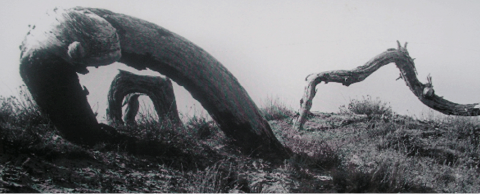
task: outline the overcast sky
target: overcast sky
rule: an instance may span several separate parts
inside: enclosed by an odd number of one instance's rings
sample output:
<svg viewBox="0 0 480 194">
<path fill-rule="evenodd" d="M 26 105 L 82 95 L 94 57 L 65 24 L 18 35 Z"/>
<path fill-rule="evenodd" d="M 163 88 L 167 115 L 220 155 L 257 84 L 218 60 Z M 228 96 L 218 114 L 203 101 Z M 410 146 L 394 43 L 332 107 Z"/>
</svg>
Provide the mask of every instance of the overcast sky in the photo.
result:
<svg viewBox="0 0 480 194">
<path fill-rule="evenodd" d="M 426 75 L 431 74 L 436 93 L 448 100 L 460 103 L 474 103 L 480 101 L 480 24 L 480 1 L 455 0 L 409 1 L 318 1 L 239 0 L 223 1 L 218 0 L 184 1 L 144 1 L 14 1 L 0 0 L 0 56 L 2 60 L 0 75 L 0 96 L 17 95 L 19 86 L 23 84 L 18 72 L 20 52 L 18 48 L 28 30 L 28 24 L 34 24 L 47 10 L 57 6 L 65 8 L 79 6 L 103 8 L 140 18 L 157 24 L 186 38 L 204 49 L 216 58 L 234 74 L 259 107 L 267 97 L 278 98 L 293 109 L 298 109 L 308 74 L 331 70 L 352 69 L 363 64 L 387 49 L 396 47 L 396 40 L 408 43 L 409 55 L 415 58 L 419 79 L 426 83 Z M 430 110 L 419 101 L 402 80 L 395 81 L 400 72 L 393 63 L 382 68 L 362 82 L 346 87 L 337 83 L 321 84 L 317 86 L 318 92 L 313 102 L 313 111 L 337 112 L 340 105 L 348 104 L 349 100 L 367 95 L 389 102 L 394 111 L 402 114 L 419 115 Z M 159 75 L 155 72 L 139 72 L 117 63 L 106 67 L 91 68 L 89 74 L 81 77 L 81 83 L 90 90 L 89 101 L 94 111 L 98 111 L 100 120 L 104 115 L 107 102 L 107 90 L 118 69 L 123 69 L 142 74 Z M 183 113 L 191 112 L 195 102 L 183 88 L 175 86 L 177 105 Z M 199 110 L 200 104 L 194 106 Z"/>
</svg>

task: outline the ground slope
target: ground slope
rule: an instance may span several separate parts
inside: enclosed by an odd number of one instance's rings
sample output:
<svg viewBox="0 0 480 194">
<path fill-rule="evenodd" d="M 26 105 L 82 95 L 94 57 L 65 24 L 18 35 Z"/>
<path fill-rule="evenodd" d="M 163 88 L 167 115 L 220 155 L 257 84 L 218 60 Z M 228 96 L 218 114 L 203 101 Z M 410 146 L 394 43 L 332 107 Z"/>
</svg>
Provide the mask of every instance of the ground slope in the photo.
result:
<svg viewBox="0 0 480 194">
<path fill-rule="evenodd" d="M 98 145 L 92 148 L 83 148 L 64 141 L 48 122 L 19 123 L 9 119 L 0 121 L 1 142 L 0 149 L 0 192 L 230 192 L 433 192 L 480 192 L 479 147 L 480 127 L 479 120 L 454 117 L 422 120 L 397 115 L 381 118 L 368 118 L 362 115 L 329 113 L 316 113 L 311 115 L 303 131 L 292 130 L 293 116 L 269 121 L 276 136 L 284 145 L 289 147 L 296 153 L 292 158 L 282 161 L 265 161 L 240 152 L 214 123 L 198 117 L 191 118 L 184 128 L 170 129 L 164 124 L 146 120 L 137 126 L 128 128 L 119 128 L 121 132 L 138 138 L 136 150 L 124 150 L 121 145 Z"/>
</svg>

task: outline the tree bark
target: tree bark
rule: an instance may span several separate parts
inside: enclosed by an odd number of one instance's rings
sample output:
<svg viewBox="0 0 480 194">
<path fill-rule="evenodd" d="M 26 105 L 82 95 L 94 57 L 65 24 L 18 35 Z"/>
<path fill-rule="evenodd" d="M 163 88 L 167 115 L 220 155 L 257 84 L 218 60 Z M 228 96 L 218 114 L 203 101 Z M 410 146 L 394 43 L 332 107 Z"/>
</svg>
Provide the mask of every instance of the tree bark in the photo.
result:
<svg viewBox="0 0 480 194">
<path fill-rule="evenodd" d="M 410 56 L 406 48 L 407 42 L 403 48 L 397 40 L 398 48 L 396 49 L 389 49 L 373 58 L 364 65 L 351 70 L 344 70 L 328 71 L 315 74 L 311 74 L 306 77 L 307 85 L 303 96 L 300 102 L 299 116 L 293 126 L 297 129 L 302 129 L 311 108 L 313 99 L 316 93 L 316 86 L 323 81 L 327 84 L 329 82 L 334 82 L 341 83 L 346 86 L 362 81 L 381 67 L 390 63 L 394 62 L 400 71 L 400 75 L 410 89 L 422 103 L 435 110 L 448 115 L 471 116 L 478 116 L 480 113 L 480 108 L 479 103 L 469 104 L 458 104 L 444 99 L 436 95 L 433 89 L 432 80 L 430 76 L 427 77 L 428 83 L 426 84 L 421 83 L 417 78 L 417 74 L 414 61 Z"/>
<path fill-rule="evenodd" d="M 86 8 L 77 7 L 66 11 L 61 15 L 57 13 L 50 14 L 54 19 L 55 25 L 45 26 L 38 26 L 30 31 L 22 44 L 21 67 L 22 77 L 26 83 L 35 99 L 41 108 L 57 119 L 52 120 L 62 132 L 76 134 L 70 138 L 75 139 L 82 138 L 87 139 L 92 137 L 88 132 L 98 130 L 98 124 L 86 100 L 79 85 L 77 76 L 74 72 L 88 73 L 85 67 L 105 65 L 118 61 L 140 70 L 148 68 L 160 72 L 187 89 L 195 99 L 199 101 L 221 128 L 245 154 L 266 158 L 288 158 L 291 154 L 291 150 L 285 147 L 277 140 L 272 131 L 269 124 L 260 113 L 257 107 L 248 94 L 233 75 L 219 62 L 204 50 L 180 36 L 152 23 L 132 17 L 102 9 Z M 70 75 L 59 75 L 49 67 L 53 66 L 60 68 L 64 68 Z M 48 103 L 57 98 L 62 99 L 62 104 Z M 59 77 L 66 79 L 76 79 L 62 84 Z M 42 60 L 38 53 L 43 53 L 50 60 Z M 38 78 L 39 82 L 35 83 L 31 78 L 41 74 Z M 48 36 L 38 40 L 35 35 Z M 71 118 L 65 118 L 72 112 L 76 112 Z M 48 88 L 47 91 L 39 91 L 41 88 Z M 45 77 L 50 82 L 42 81 Z M 63 109 L 64 104 L 70 109 Z M 75 126 L 68 122 L 75 121 Z"/>
<path fill-rule="evenodd" d="M 135 124 L 135 118 L 139 110 L 139 102 L 138 97 L 141 95 L 139 94 L 135 93 L 133 94 L 129 94 L 125 97 L 124 104 L 123 102 L 122 106 L 127 106 L 125 110 L 125 113 L 123 117 L 123 120 L 126 125 L 131 125 Z"/>
<path fill-rule="evenodd" d="M 111 84 L 108 96 L 107 120 L 108 120 L 110 125 L 114 125 L 118 124 L 123 125 L 122 116 L 122 102 L 124 98 L 130 94 L 135 94 L 126 101 L 133 101 L 128 104 L 129 112 L 125 115 L 127 120 L 134 122 L 139 107 L 138 100 L 138 95 L 134 93 L 139 93 L 147 95 L 152 101 L 159 118 L 159 121 L 170 121 L 174 124 L 180 124 L 181 122 L 179 117 L 172 84 L 170 79 L 157 76 L 143 76 L 134 74 L 126 71 L 121 70 L 114 79 Z"/>
</svg>

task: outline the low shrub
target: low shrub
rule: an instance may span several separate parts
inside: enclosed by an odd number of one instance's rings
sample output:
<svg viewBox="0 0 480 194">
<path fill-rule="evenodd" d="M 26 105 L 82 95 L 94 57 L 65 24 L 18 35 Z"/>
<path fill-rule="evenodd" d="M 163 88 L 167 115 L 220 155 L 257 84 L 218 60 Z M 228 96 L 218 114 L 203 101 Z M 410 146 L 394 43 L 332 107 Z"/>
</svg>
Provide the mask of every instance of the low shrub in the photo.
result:
<svg viewBox="0 0 480 194">
<path fill-rule="evenodd" d="M 392 112 L 391 106 L 387 103 L 382 101 L 377 97 L 374 101 L 371 96 L 367 95 L 366 97 L 362 95 L 362 99 L 351 99 L 346 108 L 345 105 L 344 105 L 340 107 L 340 112 L 343 113 L 350 112 L 356 114 L 365 114 L 370 119 L 377 117 L 386 116 L 388 117 L 391 116 Z"/>
</svg>

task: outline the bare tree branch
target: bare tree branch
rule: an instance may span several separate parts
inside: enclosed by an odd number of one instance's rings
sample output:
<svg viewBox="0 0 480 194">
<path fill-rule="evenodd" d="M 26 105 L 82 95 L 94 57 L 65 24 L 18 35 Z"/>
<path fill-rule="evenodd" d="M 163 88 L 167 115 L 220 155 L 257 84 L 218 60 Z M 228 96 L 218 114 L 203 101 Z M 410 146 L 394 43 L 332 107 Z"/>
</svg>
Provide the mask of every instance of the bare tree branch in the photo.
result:
<svg viewBox="0 0 480 194">
<path fill-rule="evenodd" d="M 469 104 L 458 104 L 444 99 L 436 95 L 433 89 L 432 79 L 430 75 L 427 78 L 427 84 L 421 83 L 417 78 L 417 72 L 415 67 L 414 60 L 410 57 L 406 48 L 407 44 L 406 42 L 403 48 L 397 40 L 398 45 L 397 49 L 389 49 L 373 58 L 364 65 L 351 70 L 344 70 L 328 71 L 315 74 L 311 74 L 306 77 L 307 85 L 303 96 L 300 102 L 299 116 L 293 126 L 297 129 L 302 129 L 312 105 L 312 101 L 316 94 L 316 86 L 322 82 L 335 82 L 340 83 L 346 86 L 362 81 L 381 67 L 393 62 L 400 69 L 400 77 L 404 80 L 406 84 L 422 103 L 435 110 L 448 115 L 471 116 L 476 116 L 480 114 L 480 108 L 479 103 Z"/>
</svg>

